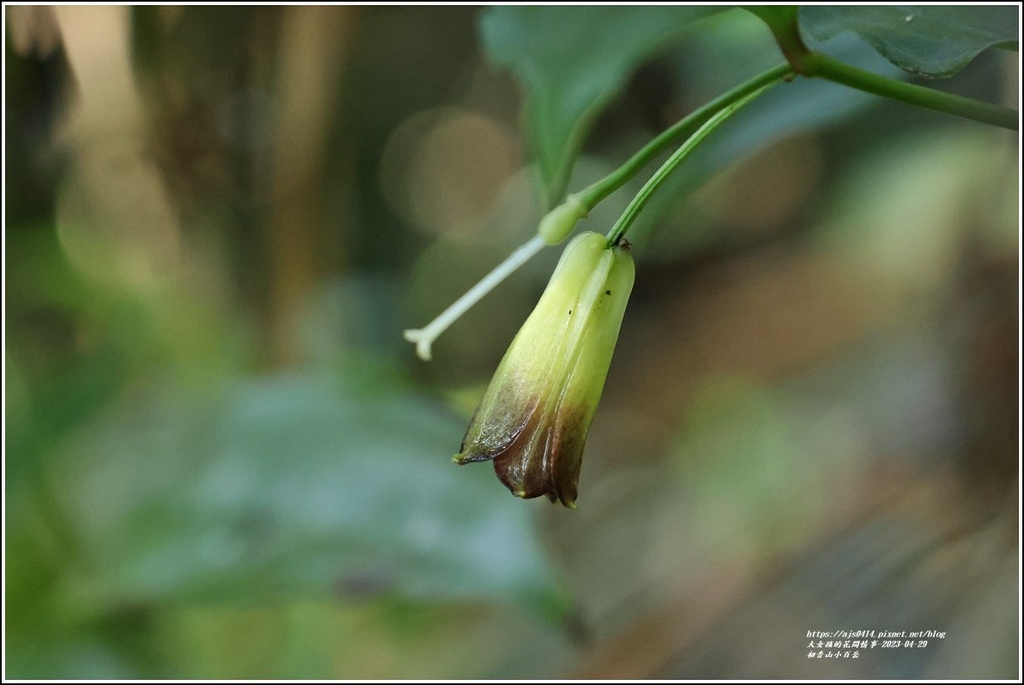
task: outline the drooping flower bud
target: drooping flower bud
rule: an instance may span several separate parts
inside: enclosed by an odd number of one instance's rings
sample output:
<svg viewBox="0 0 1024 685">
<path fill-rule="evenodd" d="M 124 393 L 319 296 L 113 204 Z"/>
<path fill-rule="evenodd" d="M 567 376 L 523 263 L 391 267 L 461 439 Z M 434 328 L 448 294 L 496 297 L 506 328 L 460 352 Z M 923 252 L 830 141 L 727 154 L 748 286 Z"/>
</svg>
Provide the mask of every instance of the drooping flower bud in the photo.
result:
<svg viewBox="0 0 1024 685">
<path fill-rule="evenodd" d="M 543 495 L 574 508 L 584 443 L 599 401 L 634 278 L 633 259 L 625 247 L 608 248 L 605 236 L 589 231 L 578 236 L 566 248 L 541 299 L 512 342 L 475 413 L 455 460 L 460 464 L 492 460 L 498 477 L 515 495 L 526 499 Z"/>
</svg>

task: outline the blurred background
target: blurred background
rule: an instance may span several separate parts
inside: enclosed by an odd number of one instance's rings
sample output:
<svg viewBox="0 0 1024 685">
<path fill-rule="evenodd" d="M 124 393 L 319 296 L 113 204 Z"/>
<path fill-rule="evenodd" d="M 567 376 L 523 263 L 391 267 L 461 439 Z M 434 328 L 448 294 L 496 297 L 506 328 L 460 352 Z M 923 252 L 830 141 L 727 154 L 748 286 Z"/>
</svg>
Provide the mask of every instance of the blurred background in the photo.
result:
<svg viewBox="0 0 1024 685">
<path fill-rule="evenodd" d="M 423 325 L 533 233 L 545 208 L 525 149 L 518 84 L 484 57 L 473 7 L 5 7 L 5 676 L 12 678 L 1019 678 L 1019 163 L 1017 134 L 837 89 L 781 84 L 672 189 L 658 195 L 633 232 L 638 277 L 583 465 L 578 511 L 511 497 L 487 465 L 452 465 L 468 420 L 505 348 L 541 293 L 560 250 L 546 250 L 456 324 L 434 346 L 434 362 L 419 362 L 400 331 Z M 782 59 L 763 24 L 734 9 L 641 66 L 594 124 L 568 187 L 573 191 L 604 175 L 683 114 Z M 923 648 L 861 649 L 857 658 L 810 659 L 807 630 L 944 631 Z M 1018 54 L 995 50 L 935 87 L 1016 107 Z M 581 227 L 605 232 L 639 185 L 609 197 Z"/>
</svg>

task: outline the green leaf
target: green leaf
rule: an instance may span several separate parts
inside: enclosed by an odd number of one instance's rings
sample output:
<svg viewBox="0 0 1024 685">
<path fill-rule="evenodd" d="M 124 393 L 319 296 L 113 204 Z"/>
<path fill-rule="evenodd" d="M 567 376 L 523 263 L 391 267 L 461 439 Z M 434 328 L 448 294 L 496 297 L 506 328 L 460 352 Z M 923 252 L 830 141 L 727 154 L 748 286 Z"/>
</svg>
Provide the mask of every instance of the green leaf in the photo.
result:
<svg viewBox="0 0 1024 685">
<path fill-rule="evenodd" d="M 969 63 L 982 51 L 991 47 L 1013 47 L 1019 38 L 1018 9 L 1014 6 L 890 6 L 880 5 L 858 6 L 815 6 L 800 7 L 800 27 L 817 40 L 826 40 L 845 31 L 856 33 L 887 59 L 908 72 L 935 77 L 951 76 Z"/>
<path fill-rule="evenodd" d="M 116 681 L 142 679 L 147 677 L 123 650 L 92 635 L 83 633 L 79 635 L 37 636 L 13 635 L 5 641 L 6 654 L 5 679 L 53 681 L 51 680 L 77 680 Z"/>
<path fill-rule="evenodd" d="M 539 170 L 546 193 L 548 206 L 554 206 L 561 199 L 574 161 L 595 117 L 623 86 L 632 71 L 662 47 L 684 33 L 696 20 L 728 8 L 684 6 L 641 7 L 504 6 L 489 8 L 482 16 L 480 26 L 484 47 L 494 62 L 513 71 L 525 92 L 524 117 L 528 145 Z"/>
<path fill-rule="evenodd" d="M 554 579 L 524 504 L 508 495 L 489 469 L 461 469 L 450 461 L 464 429 L 463 422 L 408 394 L 358 394 L 321 375 L 285 375 L 237 382 L 214 400 L 164 389 L 128 403 L 72 445 L 60 485 L 83 550 L 82 581 L 75 586 L 102 605 L 148 603 L 268 602 L 340 594 L 361 596 L 382 594 L 419 599 L 498 599 L 523 601 L 544 612 L 557 604 Z"/>
</svg>

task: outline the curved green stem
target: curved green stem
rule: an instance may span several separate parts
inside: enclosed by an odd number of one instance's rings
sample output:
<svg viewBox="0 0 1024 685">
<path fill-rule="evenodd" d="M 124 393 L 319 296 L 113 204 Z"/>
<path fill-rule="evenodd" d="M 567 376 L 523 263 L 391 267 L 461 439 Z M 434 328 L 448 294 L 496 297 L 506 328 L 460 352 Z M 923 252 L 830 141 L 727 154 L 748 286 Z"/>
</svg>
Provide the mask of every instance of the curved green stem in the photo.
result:
<svg viewBox="0 0 1024 685">
<path fill-rule="evenodd" d="M 709 134 L 726 121 L 744 106 L 768 89 L 782 80 L 789 72 L 785 70 L 774 78 L 756 89 L 722 108 L 704 122 L 669 158 L 648 180 L 622 213 L 607 235 L 609 247 L 618 244 L 655 191 L 678 166 Z"/>
<path fill-rule="evenodd" d="M 688 136 L 715 113 L 756 91 L 783 78 L 793 75 L 793 69 L 787 62 L 773 68 L 753 78 L 726 92 L 697 109 L 660 134 L 609 175 L 571 196 L 588 211 L 628 181 L 644 166 L 662 152 Z"/>
<path fill-rule="evenodd" d="M 806 77 L 819 77 L 866 92 L 914 105 L 1017 131 L 1019 127 L 1018 111 L 885 77 L 860 69 L 808 48 L 800 36 L 798 6 L 745 7 L 768 25 L 785 57 L 796 73 Z"/>
<path fill-rule="evenodd" d="M 1019 127 L 1018 111 L 992 104 L 877 75 L 844 63 L 820 52 L 808 51 L 799 58 L 800 73 L 809 77 L 819 77 L 860 90 L 910 104 L 1017 131 Z"/>
</svg>

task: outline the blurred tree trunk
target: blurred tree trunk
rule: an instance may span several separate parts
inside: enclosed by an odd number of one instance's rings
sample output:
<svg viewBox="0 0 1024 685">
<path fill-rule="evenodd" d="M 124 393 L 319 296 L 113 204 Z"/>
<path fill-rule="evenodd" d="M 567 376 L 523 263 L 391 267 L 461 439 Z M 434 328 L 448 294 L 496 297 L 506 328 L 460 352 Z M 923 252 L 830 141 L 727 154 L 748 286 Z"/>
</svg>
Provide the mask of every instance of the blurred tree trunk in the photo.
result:
<svg viewBox="0 0 1024 685">
<path fill-rule="evenodd" d="M 275 121 L 272 149 L 272 166 L 266 179 L 271 205 L 265 228 L 265 236 L 270 272 L 267 323 L 270 362 L 276 366 L 290 366 L 301 361 L 298 322 L 302 307 L 324 267 L 318 256 L 319 235 L 326 230 L 323 183 L 328 137 L 337 118 L 339 85 L 356 10 L 350 7 L 296 6 L 287 8 L 283 16 L 276 74 L 277 100 L 283 106 Z M 343 233 L 344 227 L 331 226 L 331 232 Z"/>
</svg>

